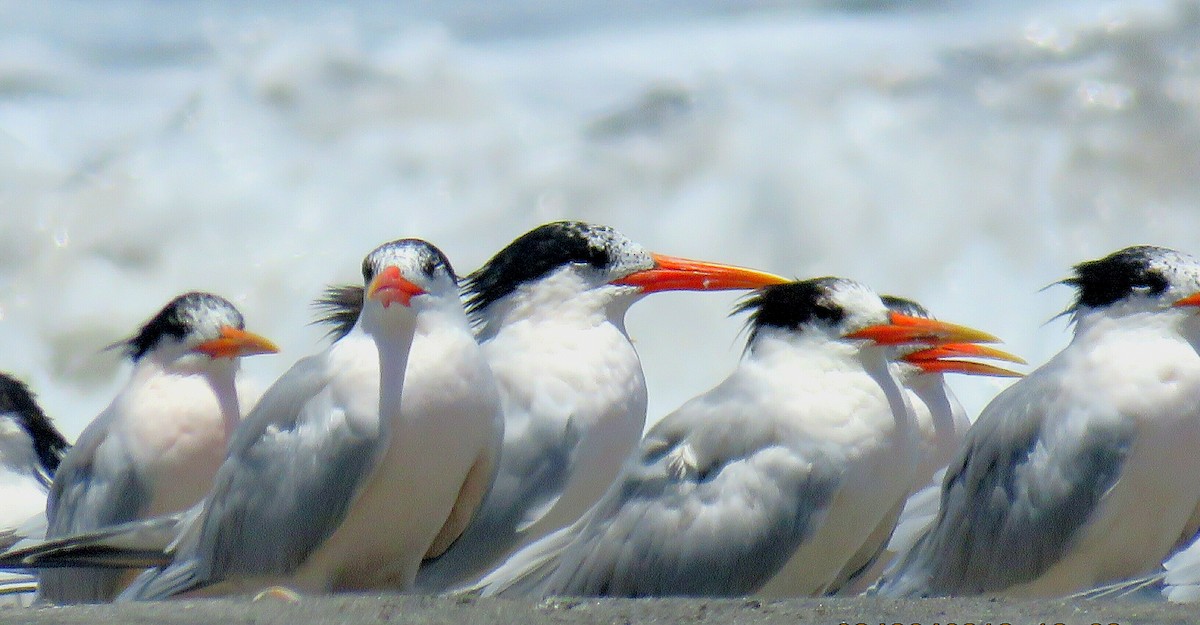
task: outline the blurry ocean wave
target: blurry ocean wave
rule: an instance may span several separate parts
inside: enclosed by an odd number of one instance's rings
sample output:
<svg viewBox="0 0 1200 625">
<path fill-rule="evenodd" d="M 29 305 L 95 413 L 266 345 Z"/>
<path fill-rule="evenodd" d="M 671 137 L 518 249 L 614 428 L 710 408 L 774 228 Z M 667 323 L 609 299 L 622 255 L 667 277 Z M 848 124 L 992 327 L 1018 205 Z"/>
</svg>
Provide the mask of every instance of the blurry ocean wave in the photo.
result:
<svg viewBox="0 0 1200 625">
<path fill-rule="evenodd" d="M 336 7 L 317 3 L 81 2 L 0 3 L 0 367 L 26 377 L 73 434 L 101 409 L 122 377 L 115 354 L 99 349 L 124 336 L 175 293 L 194 288 L 213 290 L 237 301 L 252 328 L 278 340 L 285 354 L 247 360 L 246 367 L 264 384 L 320 343 L 307 303 L 329 282 L 353 281 L 363 253 L 385 239 L 420 235 L 441 246 L 464 274 L 518 234 L 544 220 L 572 217 L 612 224 L 656 251 L 752 265 L 795 276 L 842 274 L 924 302 L 938 315 L 993 331 L 1036 364 L 1068 340 L 1064 323 L 1041 325 L 1068 304 L 1067 288 L 1038 292 L 1078 262 L 1136 242 L 1200 250 L 1200 8 L 1195 2 L 683 2 L 356 2 Z M 740 353 L 739 322 L 725 317 L 737 295 L 667 294 L 636 305 L 628 321 L 650 381 L 651 421 L 722 378 Z M 977 411 L 1004 383 L 973 379 L 954 382 L 970 409 Z"/>
</svg>

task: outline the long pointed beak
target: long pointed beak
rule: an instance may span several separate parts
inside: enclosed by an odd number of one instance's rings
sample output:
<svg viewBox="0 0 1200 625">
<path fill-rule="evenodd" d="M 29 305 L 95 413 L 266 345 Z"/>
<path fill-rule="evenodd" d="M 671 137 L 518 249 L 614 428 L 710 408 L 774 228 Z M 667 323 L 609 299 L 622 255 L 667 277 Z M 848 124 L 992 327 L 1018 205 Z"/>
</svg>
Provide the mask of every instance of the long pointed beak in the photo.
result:
<svg viewBox="0 0 1200 625">
<path fill-rule="evenodd" d="M 214 358 L 231 358 L 248 356 L 260 354 L 276 353 L 280 350 L 274 343 L 262 336 L 230 326 L 225 326 L 220 329 L 220 337 L 201 343 L 193 349 Z"/>
<path fill-rule="evenodd" d="M 674 290 L 690 290 L 694 291 L 752 289 L 789 282 L 789 279 L 770 273 L 742 267 L 693 260 L 656 254 L 652 254 L 656 267 L 638 272 L 614 281 L 613 284 L 640 287 L 645 293 Z"/>
<path fill-rule="evenodd" d="M 906 354 L 901 359 L 918 367 L 925 372 L 959 373 L 1000 377 L 1022 377 L 1023 374 L 985 363 L 955 359 L 964 357 L 971 358 L 987 358 L 1022 364 L 1026 364 L 1025 360 L 1013 354 L 987 346 L 970 343 L 948 343 Z"/>
<path fill-rule="evenodd" d="M 868 339 L 883 345 L 892 345 L 921 342 L 937 345 L 948 343 L 995 343 L 1001 340 L 988 333 L 964 326 L 936 320 L 905 315 L 892 311 L 890 315 L 890 323 L 873 326 L 845 335 L 848 339 Z"/>
<path fill-rule="evenodd" d="M 1183 298 L 1175 302 L 1172 306 L 1179 307 L 1200 307 L 1200 293 L 1198 293 L 1193 295 Z"/>
<path fill-rule="evenodd" d="M 399 303 L 405 306 L 410 306 L 412 297 L 426 293 L 424 289 L 404 278 L 398 268 L 394 266 L 388 266 L 372 280 L 367 289 L 368 296 L 381 302 L 386 309 L 393 303 Z"/>
</svg>

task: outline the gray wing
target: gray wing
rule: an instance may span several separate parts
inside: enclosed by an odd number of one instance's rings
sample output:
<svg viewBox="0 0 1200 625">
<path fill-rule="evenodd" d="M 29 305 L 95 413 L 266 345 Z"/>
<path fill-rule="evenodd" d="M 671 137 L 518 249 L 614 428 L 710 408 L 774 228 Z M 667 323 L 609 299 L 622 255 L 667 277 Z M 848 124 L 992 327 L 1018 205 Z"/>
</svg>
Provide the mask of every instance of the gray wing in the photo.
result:
<svg viewBox="0 0 1200 625">
<path fill-rule="evenodd" d="M 851 557 L 835 579 L 826 589 L 825 594 L 829 596 L 849 596 L 858 595 L 877 578 L 890 555 L 887 548 L 900 519 L 907 500 L 901 499 L 894 506 L 882 519 L 855 554 Z"/>
<path fill-rule="evenodd" d="M 1100 502 L 1118 478 L 1135 433 L 1130 420 L 1089 412 L 1092 407 L 1072 399 L 1048 365 L 1004 391 L 986 407 L 967 435 L 963 448 L 947 469 L 937 521 L 879 586 L 882 594 L 930 596 L 984 594 L 1036 579 L 1065 554 Z"/>
<path fill-rule="evenodd" d="M 555 503 L 565 487 L 578 437 L 569 421 L 566 433 L 560 432 L 529 432 L 521 446 L 505 445 L 499 461 L 499 465 L 490 487 L 466 529 L 444 553 L 422 563 L 414 588 L 437 593 L 475 578 L 521 540 L 520 529 L 527 526 Z M 512 405 L 506 405 L 506 414 L 511 415 Z M 505 428 L 515 419 L 508 415 Z"/>
<path fill-rule="evenodd" d="M 573 526 L 571 543 L 554 556 L 556 563 L 537 562 L 539 583 L 532 595 L 646 596 L 683 595 L 738 596 L 755 591 L 782 567 L 821 520 L 838 484 L 839 476 L 829 462 L 810 454 L 806 456 L 778 441 L 739 431 L 739 424 L 716 417 L 704 427 L 732 430 L 747 436 L 715 437 L 731 443 L 715 455 L 707 446 L 694 447 L 692 438 L 703 419 L 694 414 L 711 408 L 695 400 L 654 427 L 621 475 L 586 517 Z M 544 540 L 561 541 L 564 537 L 554 533 Z"/>
<path fill-rule="evenodd" d="M 347 417 L 346 408 L 331 387 L 331 375 L 322 354 L 301 360 L 275 382 L 235 432 L 228 457 L 216 475 L 213 489 L 204 502 L 194 540 L 182 544 L 171 566 L 143 576 L 127 589 L 121 598 L 150 599 L 163 598 L 233 577 L 288 574 L 300 565 L 337 527 L 378 453 L 381 441 L 379 428 L 357 430 Z"/>
<path fill-rule="evenodd" d="M 90 424 L 59 466 L 47 498 L 47 537 L 56 538 L 97 529 L 138 518 L 151 504 L 151 493 L 140 477 L 130 452 L 119 437 L 110 436 L 110 426 L 116 415 L 111 406 Z M 38 596 L 40 600 L 63 604 L 112 600 L 120 589 L 122 571 L 90 569 L 46 571 L 40 578 Z"/>
</svg>

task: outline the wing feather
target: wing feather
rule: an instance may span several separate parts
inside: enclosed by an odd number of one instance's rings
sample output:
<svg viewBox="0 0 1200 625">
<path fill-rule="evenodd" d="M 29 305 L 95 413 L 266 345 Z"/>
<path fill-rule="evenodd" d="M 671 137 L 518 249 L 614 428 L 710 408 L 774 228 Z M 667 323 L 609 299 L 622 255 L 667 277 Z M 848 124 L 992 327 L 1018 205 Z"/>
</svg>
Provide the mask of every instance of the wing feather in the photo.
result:
<svg viewBox="0 0 1200 625">
<path fill-rule="evenodd" d="M 292 572 L 336 529 L 370 469 L 381 446 L 381 429 L 362 428 L 331 382 L 333 374 L 323 354 L 303 359 L 272 385 L 235 433 L 228 457 L 218 473 L 190 541 L 181 544 L 176 562 L 159 572 L 138 579 L 123 597 L 154 600 L 236 576 L 281 575 Z"/>
<path fill-rule="evenodd" d="M 1134 437 L 1133 420 L 1097 413 L 1096 405 L 1077 401 L 1060 387 L 1060 378 L 1042 369 L 1006 390 L 987 406 L 968 434 L 963 447 L 946 472 L 938 517 L 932 529 L 922 537 L 881 585 L 883 594 L 935 596 L 994 592 L 1038 578 L 1069 550 L 1106 493 L 1116 483 Z"/>
<path fill-rule="evenodd" d="M 773 428 L 747 433 L 717 408 L 695 400 L 656 425 L 618 479 L 589 513 L 566 532 L 552 534 L 529 548 L 534 555 L 521 558 L 526 568 L 494 576 L 495 591 L 508 595 L 596 595 L 629 597 L 675 595 L 737 596 L 753 592 L 779 570 L 820 521 L 838 486 L 840 474 L 816 452 L 802 453 L 786 445 Z M 746 436 L 715 453 L 713 448 L 694 439 L 731 426 Z"/>
<path fill-rule="evenodd" d="M 111 435 L 111 425 L 116 416 L 115 409 L 111 406 L 88 426 L 58 468 L 47 499 L 47 537 L 67 536 L 129 521 L 140 517 L 151 504 L 150 490 L 136 471 L 136 466 L 122 438 Z M 75 569 L 67 571 L 46 571 L 40 577 L 38 599 L 55 603 L 71 603 L 109 601 L 120 589 L 122 572 L 118 570 Z"/>
</svg>

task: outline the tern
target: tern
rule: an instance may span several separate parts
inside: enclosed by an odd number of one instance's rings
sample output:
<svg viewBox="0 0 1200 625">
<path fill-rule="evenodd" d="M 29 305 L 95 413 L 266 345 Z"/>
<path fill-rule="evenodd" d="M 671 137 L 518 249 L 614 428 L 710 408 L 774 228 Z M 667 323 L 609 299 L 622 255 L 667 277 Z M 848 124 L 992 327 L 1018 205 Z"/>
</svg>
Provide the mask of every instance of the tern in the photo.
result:
<svg viewBox="0 0 1200 625">
<path fill-rule="evenodd" d="M 879 593 L 900 596 L 991 595 L 1023 596 L 1060 596 L 1153 571 L 1177 547 L 1194 536 L 1200 523 L 1200 447 L 1200 314 L 1200 261 L 1189 255 L 1160 247 L 1136 246 L 1075 266 L 1074 276 L 1062 281 L 1076 288 L 1076 301 L 1067 311 L 1075 325 L 1071 343 L 1042 366 L 1004 391 L 984 408 L 946 472 L 936 523 L 878 584 Z"/>
<path fill-rule="evenodd" d="M 107 408 L 87 426 L 58 468 L 46 502 L 47 538 L 55 538 L 189 508 L 204 496 L 223 458 L 227 441 L 243 415 L 236 382 L 239 357 L 279 351 L 269 340 L 244 330 L 244 318 L 230 302 L 210 293 L 190 292 L 175 298 L 140 328 L 133 337 L 114 346 L 124 348 L 134 365 L 129 379 Z M 122 571 L 83 569 L 44 571 L 40 577 L 38 600 L 57 604 L 107 602 L 117 595 L 126 580 Z"/>
<path fill-rule="evenodd" d="M 787 281 L 782 277 L 749 269 L 654 254 L 609 227 L 568 221 L 545 224 L 517 238 L 466 280 L 468 308 L 478 328 L 477 335 L 495 375 L 503 399 L 505 428 L 499 471 L 488 496 L 467 531 L 446 553 L 422 566 L 415 588 L 428 592 L 445 591 L 473 581 L 491 569 L 512 550 L 574 521 L 604 492 L 643 433 L 647 402 L 646 385 L 638 356 L 626 332 L 624 318 L 629 307 L 648 293 L 671 290 L 749 289 Z"/>
<path fill-rule="evenodd" d="M 756 592 L 768 596 L 816 595 L 825 592 L 891 509 L 908 496 L 917 472 L 918 435 L 910 401 L 890 369 L 898 345 L 993 341 L 994 337 L 969 328 L 889 311 L 877 294 L 859 283 L 839 278 L 819 278 L 763 288 L 736 309 L 750 314 L 749 338 L 744 357 L 727 379 L 656 423 L 602 499 L 579 521 L 520 551 L 476 586 L 485 594 L 511 596 L 583 595 L 588 596 L 740 596 Z"/>
<path fill-rule="evenodd" d="M 64 438 L 37 403 L 34 395 L 23 382 L 5 373 L 0 373 L 0 497 L 5 503 L 0 512 L 0 548 L 6 548 L 23 538 L 41 538 L 45 531 L 45 513 L 46 497 L 54 474 L 69 446 Z"/>
<path fill-rule="evenodd" d="M 20 541 L 42 539 L 46 530 L 45 508 L 46 498 L 54 474 L 69 446 L 64 438 L 37 403 L 34 395 L 23 382 L 6 373 L 0 373 L 0 497 L 5 503 L 0 512 L 0 548 L 7 548 Z M 36 576 L 24 573 L 0 573 L 1 595 L 13 592 L 30 592 L 36 588 Z"/>
<path fill-rule="evenodd" d="M 1001 377 L 1020 377 L 1018 373 L 989 364 L 975 361 L 970 358 L 988 358 L 1024 364 L 1024 360 L 1002 351 L 974 343 L 903 347 L 894 368 L 895 376 L 907 390 L 920 437 L 919 460 L 914 482 L 914 493 L 885 516 L 872 535 L 827 591 L 831 594 L 857 595 L 877 579 L 906 537 L 927 527 L 936 511 L 936 489 L 940 487 L 940 475 L 958 449 L 971 423 L 966 411 L 947 385 L 944 374 L 950 372 Z M 933 318 L 926 308 L 913 300 L 884 294 L 881 298 L 889 309 L 912 317 Z"/>
<path fill-rule="evenodd" d="M 467 414 L 407 413 L 401 408 L 406 369 L 416 333 L 444 326 L 463 331 L 468 327 L 451 264 L 437 248 L 419 239 L 402 239 L 377 247 L 363 262 L 364 300 L 352 329 L 322 352 L 299 361 L 269 388 L 235 433 L 227 456 L 206 499 L 185 519 L 169 565 L 143 573 L 118 599 L 159 599 L 199 590 L 208 594 L 251 591 L 281 585 L 307 593 L 378 589 L 402 590 L 410 587 L 420 561 L 439 543 L 449 543 L 469 513 L 454 510 L 462 501 L 464 488 L 472 488 L 479 457 L 496 444 L 498 419 L 494 408 Z M 445 393 L 473 393 L 484 404 L 499 402 L 486 366 L 444 371 L 441 380 Z"/>
</svg>

